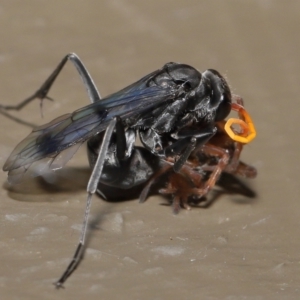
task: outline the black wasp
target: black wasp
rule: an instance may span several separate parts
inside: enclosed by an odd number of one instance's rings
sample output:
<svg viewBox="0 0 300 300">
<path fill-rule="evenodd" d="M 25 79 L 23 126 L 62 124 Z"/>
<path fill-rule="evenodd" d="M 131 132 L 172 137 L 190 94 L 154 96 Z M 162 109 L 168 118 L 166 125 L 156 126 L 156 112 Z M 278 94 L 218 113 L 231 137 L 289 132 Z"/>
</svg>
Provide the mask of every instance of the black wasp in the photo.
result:
<svg viewBox="0 0 300 300">
<path fill-rule="evenodd" d="M 99 182 L 109 186 L 115 186 L 120 188 L 129 189 L 145 182 L 150 178 L 160 161 L 167 161 L 174 158 L 173 170 L 178 173 L 186 162 L 194 149 L 203 146 L 217 133 L 216 122 L 223 120 L 227 117 L 231 110 L 232 95 L 225 80 L 217 71 L 210 69 L 201 73 L 189 65 L 174 63 L 167 63 L 162 68 L 147 75 L 138 81 L 121 90 L 102 99 L 89 73 L 77 55 L 72 53 L 66 55 L 54 71 L 39 89 L 31 96 L 15 107 L 11 106 L 2 106 L 3 109 L 19 109 L 35 99 L 45 99 L 53 83 L 68 60 L 72 62 L 78 71 L 88 93 L 91 104 L 56 119 L 49 123 L 34 129 L 31 134 L 18 144 L 4 165 L 3 170 L 8 172 L 9 182 L 16 182 L 30 169 L 40 173 L 61 168 L 73 155 L 82 143 L 88 140 L 89 159 L 93 169 L 87 188 L 88 194 L 83 226 L 78 247 L 70 264 L 61 277 L 56 283 L 56 287 L 60 288 L 77 266 L 82 256 L 92 196 L 97 190 Z M 136 147 L 135 143 L 137 134 L 141 140 L 143 147 Z"/>
</svg>

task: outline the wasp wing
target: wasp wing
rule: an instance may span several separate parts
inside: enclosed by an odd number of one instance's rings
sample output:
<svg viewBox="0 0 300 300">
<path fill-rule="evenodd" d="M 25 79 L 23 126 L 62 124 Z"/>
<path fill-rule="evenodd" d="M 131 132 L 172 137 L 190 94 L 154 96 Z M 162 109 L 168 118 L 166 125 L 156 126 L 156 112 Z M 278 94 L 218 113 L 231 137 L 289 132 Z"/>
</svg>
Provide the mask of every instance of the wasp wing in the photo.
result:
<svg viewBox="0 0 300 300">
<path fill-rule="evenodd" d="M 46 165 L 51 169 L 57 169 L 63 166 L 73 155 L 81 144 L 92 136 L 100 132 L 105 130 L 112 118 L 119 116 L 123 119 L 129 118 L 134 119 L 156 107 L 174 99 L 176 94 L 173 88 L 169 87 L 165 88 L 156 85 L 148 87 L 147 84 L 148 80 L 160 71 L 156 71 L 148 75 L 137 82 L 120 91 L 92 104 L 86 106 L 70 114 L 66 114 L 52 121 L 33 130 L 31 134 L 18 144 L 7 160 L 3 168 L 4 171 L 9 171 L 9 176 L 18 173 L 25 173 L 32 164 L 40 160 L 47 160 Z M 69 154 L 65 155 L 60 154 L 62 151 L 72 147 Z M 65 159 L 58 159 L 63 156 Z M 13 171 L 20 168 L 20 170 Z"/>
</svg>

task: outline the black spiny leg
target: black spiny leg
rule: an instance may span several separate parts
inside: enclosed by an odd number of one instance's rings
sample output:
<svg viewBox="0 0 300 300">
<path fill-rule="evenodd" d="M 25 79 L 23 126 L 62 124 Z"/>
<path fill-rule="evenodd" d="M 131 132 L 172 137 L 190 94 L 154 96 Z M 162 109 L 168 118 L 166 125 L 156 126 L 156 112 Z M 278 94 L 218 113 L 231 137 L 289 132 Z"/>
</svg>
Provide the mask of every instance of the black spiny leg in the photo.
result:
<svg viewBox="0 0 300 300">
<path fill-rule="evenodd" d="M 22 101 L 16 105 L 0 105 L 0 109 L 7 110 L 19 110 L 31 102 L 36 99 L 40 99 L 42 104 L 43 99 L 53 100 L 47 95 L 57 77 L 58 76 L 68 60 L 70 60 L 73 64 L 77 70 L 79 74 L 88 93 L 89 98 L 92 103 L 99 101 L 101 97 L 98 91 L 94 82 L 86 68 L 79 57 L 74 53 L 68 53 L 62 60 L 56 68 L 37 91 L 31 96 Z"/>
<path fill-rule="evenodd" d="M 179 172 L 182 167 L 185 163 L 189 157 L 191 153 L 196 147 L 200 147 L 203 145 L 216 133 L 217 129 L 214 127 L 208 127 L 199 132 L 199 131 L 192 130 L 184 132 L 178 132 L 176 135 L 177 141 L 171 145 L 165 148 L 165 157 L 171 156 L 180 155 L 179 159 L 174 164 L 173 168 L 175 172 Z"/>
<path fill-rule="evenodd" d="M 61 288 L 67 279 L 75 270 L 79 264 L 83 256 L 84 247 L 90 209 L 93 195 L 96 191 L 101 176 L 107 153 L 111 138 L 117 122 L 115 117 L 109 124 L 107 128 L 100 148 L 98 157 L 95 164 L 87 186 L 87 199 L 86 206 L 84 214 L 84 218 L 79 242 L 74 255 L 70 263 L 67 267 L 65 271 L 60 278 L 55 284 L 56 288 Z"/>
</svg>

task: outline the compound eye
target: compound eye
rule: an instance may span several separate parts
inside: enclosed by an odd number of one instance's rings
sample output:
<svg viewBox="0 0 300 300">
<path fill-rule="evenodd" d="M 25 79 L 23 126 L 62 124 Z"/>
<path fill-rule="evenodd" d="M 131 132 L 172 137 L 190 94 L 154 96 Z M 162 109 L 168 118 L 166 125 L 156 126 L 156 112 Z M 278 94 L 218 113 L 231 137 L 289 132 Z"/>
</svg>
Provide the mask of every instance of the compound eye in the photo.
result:
<svg viewBox="0 0 300 300">
<path fill-rule="evenodd" d="M 224 120 L 229 114 L 231 110 L 231 98 L 229 98 L 227 94 L 223 94 L 222 97 L 223 98 L 220 103 L 216 111 L 215 119 L 216 123 L 218 121 Z"/>
<path fill-rule="evenodd" d="M 216 108 L 216 110 L 215 121 L 219 121 L 224 119 L 227 117 L 231 110 L 231 93 L 228 85 L 226 81 L 222 75 L 217 71 L 212 69 L 208 69 L 210 70 L 205 71 L 204 76 L 209 79 L 211 91 L 211 106 Z"/>
</svg>

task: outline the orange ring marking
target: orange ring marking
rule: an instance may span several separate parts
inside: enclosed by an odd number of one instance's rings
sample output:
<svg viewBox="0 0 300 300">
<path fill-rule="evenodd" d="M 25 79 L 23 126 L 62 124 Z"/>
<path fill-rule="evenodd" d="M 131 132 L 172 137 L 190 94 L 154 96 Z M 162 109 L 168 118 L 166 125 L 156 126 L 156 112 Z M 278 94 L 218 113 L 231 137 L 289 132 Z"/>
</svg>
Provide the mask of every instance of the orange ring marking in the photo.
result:
<svg viewBox="0 0 300 300">
<path fill-rule="evenodd" d="M 240 119 L 230 118 L 226 123 L 224 128 L 226 132 L 230 137 L 233 140 L 242 143 L 246 144 L 252 141 L 256 136 L 256 131 L 252 120 L 250 116 L 245 109 L 241 105 L 234 103 L 232 105 L 232 109 L 238 112 Z M 236 134 L 231 127 L 234 123 L 240 125 L 243 130 L 241 134 Z"/>
</svg>

